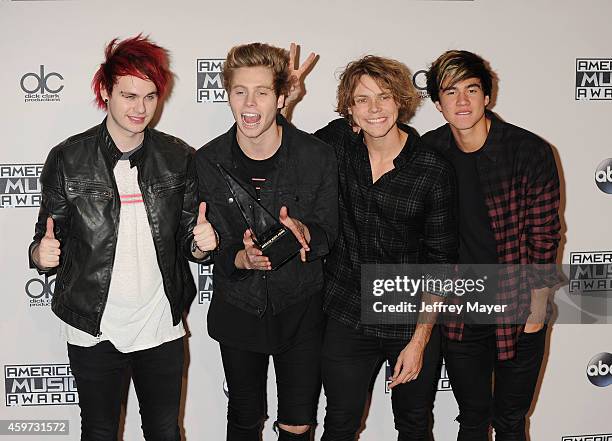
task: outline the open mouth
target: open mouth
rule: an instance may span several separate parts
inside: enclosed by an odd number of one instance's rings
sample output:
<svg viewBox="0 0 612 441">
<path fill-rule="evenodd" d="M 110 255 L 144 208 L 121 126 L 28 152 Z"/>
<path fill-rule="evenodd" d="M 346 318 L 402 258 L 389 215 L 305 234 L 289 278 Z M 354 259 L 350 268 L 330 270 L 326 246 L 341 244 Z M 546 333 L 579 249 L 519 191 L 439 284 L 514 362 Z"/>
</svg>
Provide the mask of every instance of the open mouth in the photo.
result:
<svg viewBox="0 0 612 441">
<path fill-rule="evenodd" d="M 256 127 L 259 123 L 261 119 L 261 115 L 256 113 L 241 113 L 241 118 L 244 126 L 251 128 L 252 128 Z"/>
</svg>

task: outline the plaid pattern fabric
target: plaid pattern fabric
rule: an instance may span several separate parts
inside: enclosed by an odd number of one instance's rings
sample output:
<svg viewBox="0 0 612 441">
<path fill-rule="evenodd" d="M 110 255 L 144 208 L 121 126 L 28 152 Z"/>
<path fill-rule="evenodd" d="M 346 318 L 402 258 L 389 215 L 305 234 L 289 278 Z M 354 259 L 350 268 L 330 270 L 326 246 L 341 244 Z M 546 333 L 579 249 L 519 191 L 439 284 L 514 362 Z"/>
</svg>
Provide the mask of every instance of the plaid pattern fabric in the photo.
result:
<svg viewBox="0 0 612 441">
<path fill-rule="evenodd" d="M 409 134 L 407 144 L 394 161 L 394 168 L 373 183 L 368 153 L 362 136 L 354 133 L 346 119 L 337 119 L 314 134 L 334 147 L 338 161 L 340 230 L 338 238 L 325 266 L 326 282 L 324 308 L 327 314 L 338 321 L 356 329 L 361 328 L 365 334 L 383 338 L 411 339 L 416 325 L 365 324 L 361 323 L 361 264 L 375 264 L 451 263 L 456 261 L 457 239 L 455 211 L 456 197 L 454 172 L 450 163 L 437 152 L 424 148 L 416 131 L 406 126 L 399 127 Z"/>
<path fill-rule="evenodd" d="M 499 317 L 496 331 L 497 355 L 499 360 L 506 360 L 515 357 L 516 341 L 523 326 L 515 324 L 524 322 L 529 314 L 532 289 L 554 286 L 560 280 L 554 266 L 560 239 L 559 203 L 560 199 L 558 172 L 551 148 L 545 141 L 530 132 L 502 121 L 491 112 L 487 112 L 487 118 L 491 118 L 491 126 L 477 166 L 493 233 L 497 244 L 498 263 L 506 265 L 500 275 L 498 301 L 509 304 L 509 313 Z M 424 135 L 423 141 L 443 153 L 451 147 L 451 127 L 447 124 Z M 450 319 L 445 321 L 444 332 L 450 339 L 462 340 L 463 323 Z"/>
</svg>

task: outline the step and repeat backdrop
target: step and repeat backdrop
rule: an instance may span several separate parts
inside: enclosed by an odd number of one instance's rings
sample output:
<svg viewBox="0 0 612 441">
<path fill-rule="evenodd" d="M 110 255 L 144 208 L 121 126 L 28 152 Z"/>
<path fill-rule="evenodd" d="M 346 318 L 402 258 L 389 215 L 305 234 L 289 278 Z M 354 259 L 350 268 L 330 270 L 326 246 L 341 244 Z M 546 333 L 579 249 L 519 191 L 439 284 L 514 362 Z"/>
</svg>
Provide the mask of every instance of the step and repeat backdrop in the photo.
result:
<svg viewBox="0 0 612 441">
<path fill-rule="evenodd" d="M 0 1 L 0 147 L 0 207 L 1 267 L 0 354 L 4 385 L 4 403 L 0 404 L 0 420 L 62 420 L 70 432 L 59 439 L 79 439 L 78 394 L 68 364 L 65 342 L 61 339 L 59 321 L 49 310 L 55 280 L 28 268 L 27 252 L 40 199 L 39 176 L 49 149 L 69 136 L 99 123 L 105 115 L 94 107 L 90 83 L 110 39 L 145 33 L 170 51 L 176 77 L 172 94 L 164 105 L 156 127 L 179 137 L 197 148 L 226 130 L 233 122 L 219 73 L 229 47 L 258 40 L 287 48 L 293 40 L 301 45 L 303 55 L 315 50 L 321 57 L 306 80 L 307 95 L 295 110 L 294 124 L 311 132 L 333 119 L 338 72 L 351 60 L 371 53 L 399 59 L 411 69 L 423 102 L 412 123 L 422 134 L 444 122 L 425 94 L 425 69 L 443 51 L 454 48 L 472 50 L 487 59 L 500 80 L 491 108 L 504 119 L 538 134 L 554 146 L 563 187 L 562 209 L 564 236 L 558 262 L 582 266 L 573 273 L 579 284 L 608 287 L 612 284 L 612 265 L 587 265 L 611 263 L 612 173 L 612 139 L 609 132 L 612 113 L 612 50 L 608 33 L 612 4 L 607 0 L 468 0 L 356 2 L 348 0 L 303 2 L 263 0 L 255 2 L 175 1 Z M 604 324 L 556 324 L 550 329 L 546 359 L 530 421 L 531 441 L 612 441 L 612 372 L 612 326 Z M 206 334 L 206 316 L 214 285 L 211 268 L 192 266 L 199 290 L 188 319 L 189 333 L 182 422 L 185 440 L 224 440 L 227 393 L 217 344 Z M 367 441 L 396 439 L 386 381 L 390 368 L 383 366 L 374 387 L 369 413 L 360 440 Z M 436 441 L 453 440 L 458 430 L 457 406 L 443 365 L 434 409 Z M 142 440 L 137 401 L 131 388 L 128 394 L 122 437 L 125 441 Z M 271 427 L 277 410 L 273 369 L 269 370 L 269 419 L 263 439 L 276 439 Z M 41 435 L 21 436 L 5 431 L 0 439 L 38 440 Z M 325 398 L 321 395 L 319 421 L 323 421 Z M 559 295 L 572 296 L 565 287 Z"/>
</svg>

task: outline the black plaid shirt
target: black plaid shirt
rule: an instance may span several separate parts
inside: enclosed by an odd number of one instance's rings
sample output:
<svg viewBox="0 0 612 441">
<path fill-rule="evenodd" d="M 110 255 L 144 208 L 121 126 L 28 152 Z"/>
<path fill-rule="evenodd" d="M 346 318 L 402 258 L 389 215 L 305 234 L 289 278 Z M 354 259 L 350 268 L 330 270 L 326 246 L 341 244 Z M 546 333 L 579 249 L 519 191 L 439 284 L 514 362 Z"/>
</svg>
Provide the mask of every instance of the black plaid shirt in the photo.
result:
<svg viewBox="0 0 612 441">
<path fill-rule="evenodd" d="M 506 265 L 499 284 L 498 299 L 509 305 L 509 313 L 499 318 L 496 330 L 497 356 L 499 360 L 512 359 L 516 353 L 516 342 L 522 329 L 521 325 L 529 314 L 532 289 L 554 286 L 561 280 L 554 265 L 560 239 L 559 205 L 560 201 L 559 178 L 551 147 L 542 139 L 528 131 L 502 121 L 491 112 L 486 113 L 491 122 L 489 132 L 477 164 L 478 172 L 484 195 L 492 230 L 496 241 L 498 262 L 492 262 Z M 447 124 L 424 135 L 423 140 L 444 155 L 452 147 L 450 126 Z M 461 340 L 463 335 L 463 323 L 452 319 L 446 321 L 445 334 L 452 339 Z"/>
<path fill-rule="evenodd" d="M 335 148 L 338 163 L 339 183 L 339 235 L 334 248 L 327 259 L 325 270 L 326 282 L 324 308 L 329 317 L 356 329 L 362 329 L 364 334 L 384 338 L 411 339 L 416 325 L 361 324 L 361 264 L 375 264 L 451 263 L 456 261 L 457 242 L 455 208 L 456 201 L 455 178 L 452 166 L 438 153 L 423 146 L 415 130 L 406 126 L 399 127 L 409 134 L 406 145 L 394 161 L 394 168 L 373 183 L 368 153 L 362 136 L 354 133 L 346 119 L 336 119 L 314 134 Z"/>
</svg>

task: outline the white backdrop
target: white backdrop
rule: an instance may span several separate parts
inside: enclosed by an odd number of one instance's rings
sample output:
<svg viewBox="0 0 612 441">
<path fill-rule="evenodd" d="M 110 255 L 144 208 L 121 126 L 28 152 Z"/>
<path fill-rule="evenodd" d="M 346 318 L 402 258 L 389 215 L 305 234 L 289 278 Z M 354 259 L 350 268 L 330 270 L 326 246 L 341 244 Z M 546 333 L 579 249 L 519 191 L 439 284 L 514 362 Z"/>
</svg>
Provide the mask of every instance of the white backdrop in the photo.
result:
<svg viewBox="0 0 612 441">
<path fill-rule="evenodd" d="M 66 365 L 65 343 L 59 337 L 59 323 L 48 307 L 53 282 L 28 269 L 26 255 L 37 211 L 37 166 L 45 160 L 48 150 L 66 137 L 99 123 L 104 115 L 93 106 L 90 82 L 109 40 L 143 32 L 171 52 L 176 81 L 172 95 L 166 103 L 157 128 L 176 135 L 197 148 L 227 129 L 233 120 L 227 104 L 199 102 L 197 88 L 215 89 L 215 83 L 198 84 L 197 61 L 223 58 L 232 45 L 259 40 L 287 47 L 292 40 L 301 44 L 303 52 L 316 51 L 321 58 L 306 81 L 307 95 L 294 114 L 295 125 L 312 132 L 336 116 L 333 112 L 338 71 L 351 60 L 369 53 L 398 58 L 416 72 L 423 69 L 444 50 L 455 48 L 469 49 L 488 59 L 501 81 L 493 110 L 504 119 L 538 133 L 556 148 L 564 187 L 563 214 L 565 233 L 561 258 L 567 263 L 571 252 L 612 250 L 609 228 L 612 213 L 611 196 L 597 189 L 594 178 L 598 163 L 612 156 L 609 126 L 612 114 L 610 100 L 576 100 L 577 59 L 612 59 L 608 28 L 612 5 L 608 0 L 477 0 L 357 2 L 348 0 L 299 2 L 266 0 L 256 2 L 164 1 L 0 1 L 0 83 L 2 87 L 0 106 L 0 179 L 1 201 L 0 220 L 3 305 L 0 311 L 0 353 L 4 374 L 6 403 L 0 406 L 0 419 L 69 419 L 71 434 L 62 439 L 78 440 L 79 406 L 64 403 L 76 397 L 70 380 L 61 379 L 61 370 L 55 369 L 32 381 L 36 365 Z M 612 352 L 610 325 L 555 325 L 550 333 L 546 368 L 531 419 L 532 441 L 575 439 L 571 435 L 611 434 L 612 388 L 593 386 L 585 373 L 590 359 L 600 352 Z M 208 276 L 201 276 L 201 292 L 189 315 L 190 339 L 183 424 L 186 440 L 224 440 L 226 403 L 218 346 L 206 334 Z M 362 441 L 396 439 L 382 371 L 376 386 Z M 438 441 L 453 440 L 457 431 L 455 400 L 449 390 L 441 390 L 436 399 L 434 432 Z M 441 116 L 427 99 L 411 123 L 422 133 L 443 123 Z M 130 393 L 123 439 L 142 440 L 136 398 Z M 269 382 L 270 420 L 266 426 L 265 439 L 275 439 L 270 427 L 276 411 L 273 370 Z M 45 398 L 59 403 L 33 406 L 24 405 L 29 398 L 40 401 Z M 602 94 L 610 74 L 595 75 Z M 34 74 L 41 76 L 41 65 L 47 80 L 39 82 Z M 324 401 L 322 397 L 318 419 L 322 422 Z M 40 95 L 34 102 L 27 91 Z M 416 85 L 423 85 L 422 76 L 417 76 Z M 24 441 L 38 436 L 15 437 Z M 42 85 L 46 91 L 32 91 Z"/>
</svg>

